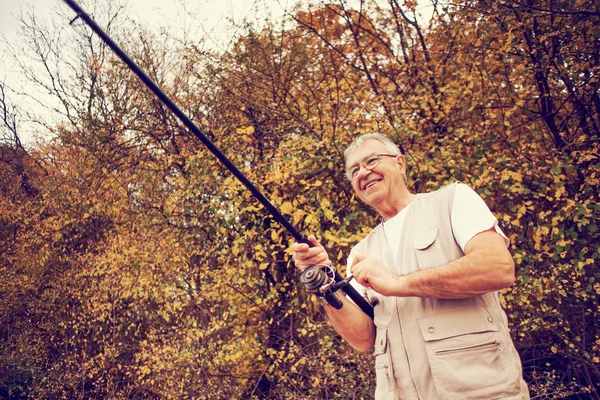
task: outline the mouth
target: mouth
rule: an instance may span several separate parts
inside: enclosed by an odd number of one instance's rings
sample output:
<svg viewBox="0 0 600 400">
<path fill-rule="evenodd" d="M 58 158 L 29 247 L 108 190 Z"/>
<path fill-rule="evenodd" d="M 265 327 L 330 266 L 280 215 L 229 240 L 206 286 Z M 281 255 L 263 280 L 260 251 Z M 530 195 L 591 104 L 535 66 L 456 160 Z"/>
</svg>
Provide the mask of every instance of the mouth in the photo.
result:
<svg viewBox="0 0 600 400">
<path fill-rule="evenodd" d="M 378 180 L 374 180 L 367 182 L 367 184 L 363 186 L 363 190 L 367 190 L 369 189 L 381 181 L 379 178 Z"/>
</svg>

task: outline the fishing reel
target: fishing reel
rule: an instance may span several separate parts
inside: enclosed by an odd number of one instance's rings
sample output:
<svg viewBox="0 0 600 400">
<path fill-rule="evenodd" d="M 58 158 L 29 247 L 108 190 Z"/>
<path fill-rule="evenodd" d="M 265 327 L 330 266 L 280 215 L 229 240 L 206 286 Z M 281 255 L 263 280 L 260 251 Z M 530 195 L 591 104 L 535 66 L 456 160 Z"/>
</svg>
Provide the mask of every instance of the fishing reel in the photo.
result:
<svg viewBox="0 0 600 400">
<path fill-rule="evenodd" d="M 324 298 L 331 306 L 338 310 L 342 308 L 342 302 L 335 294 L 336 291 L 349 284 L 349 283 L 353 277 L 351 276 L 338 282 L 335 281 L 336 272 L 332 266 L 322 264 L 307 267 L 300 276 L 300 280 L 305 286 L 308 291 L 315 294 L 320 297 Z"/>
</svg>

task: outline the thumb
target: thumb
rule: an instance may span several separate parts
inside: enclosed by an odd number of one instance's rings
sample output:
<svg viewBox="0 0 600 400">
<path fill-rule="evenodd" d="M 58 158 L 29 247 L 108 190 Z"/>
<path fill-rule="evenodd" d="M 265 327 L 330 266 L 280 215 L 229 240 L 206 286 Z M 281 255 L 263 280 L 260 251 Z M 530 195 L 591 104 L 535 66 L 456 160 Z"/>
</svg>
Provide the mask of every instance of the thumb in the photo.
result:
<svg viewBox="0 0 600 400">
<path fill-rule="evenodd" d="M 319 242 L 314 235 L 310 235 L 311 236 L 308 236 L 309 243 L 310 241 L 312 245 L 316 247 L 320 247 L 321 246 Z"/>
<path fill-rule="evenodd" d="M 359 252 L 358 251 L 355 255 L 355 256 L 352 261 L 352 266 L 353 266 L 362 261 L 368 257 L 367 254 Z"/>
</svg>

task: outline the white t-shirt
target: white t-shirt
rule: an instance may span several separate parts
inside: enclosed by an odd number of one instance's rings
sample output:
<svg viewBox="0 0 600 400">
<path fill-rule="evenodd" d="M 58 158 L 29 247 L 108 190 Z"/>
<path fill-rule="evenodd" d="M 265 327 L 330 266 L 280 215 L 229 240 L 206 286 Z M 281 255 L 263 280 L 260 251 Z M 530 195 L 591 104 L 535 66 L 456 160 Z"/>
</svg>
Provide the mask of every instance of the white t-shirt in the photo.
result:
<svg viewBox="0 0 600 400">
<path fill-rule="evenodd" d="M 504 239 L 507 247 L 509 243 L 508 239 L 498 225 L 498 221 L 478 194 L 468 186 L 464 184 L 458 184 L 455 189 L 454 197 L 451 214 L 451 221 L 453 234 L 457 243 L 463 252 L 467 243 L 476 235 L 493 227 Z M 394 257 L 394 263 L 397 263 L 399 240 L 404 224 L 405 217 L 412 204 L 412 202 L 395 216 L 383 223 L 383 228 L 387 241 L 387 243 Z M 351 283 L 361 294 L 367 290 L 352 279 Z M 349 257 L 347 265 L 347 276 L 350 276 L 350 268 L 353 260 Z"/>
</svg>

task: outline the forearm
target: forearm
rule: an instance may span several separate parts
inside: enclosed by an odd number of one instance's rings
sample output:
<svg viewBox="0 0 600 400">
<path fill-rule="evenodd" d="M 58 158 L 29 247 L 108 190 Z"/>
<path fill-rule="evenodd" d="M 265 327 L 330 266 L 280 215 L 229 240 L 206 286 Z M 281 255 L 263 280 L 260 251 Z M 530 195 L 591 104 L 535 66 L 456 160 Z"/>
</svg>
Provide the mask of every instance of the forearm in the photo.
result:
<svg viewBox="0 0 600 400">
<path fill-rule="evenodd" d="M 334 328 L 353 348 L 360 352 L 366 352 L 373 347 L 375 339 L 375 327 L 372 319 L 368 316 L 353 303 L 344 296 L 338 292 L 338 298 L 342 301 L 343 307 L 338 310 L 327 304 L 324 307 Z"/>
<path fill-rule="evenodd" d="M 448 264 L 438 267 L 428 268 L 409 274 L 397 277 L 397 289 L 395 295 L 406 297 L 412 296 L 416 297 L 453 299 L 466 298 L 498 290 L 514 284 L 514 265 L 508 252 L 493 252 L 475 251 Z"/>
</svg>

